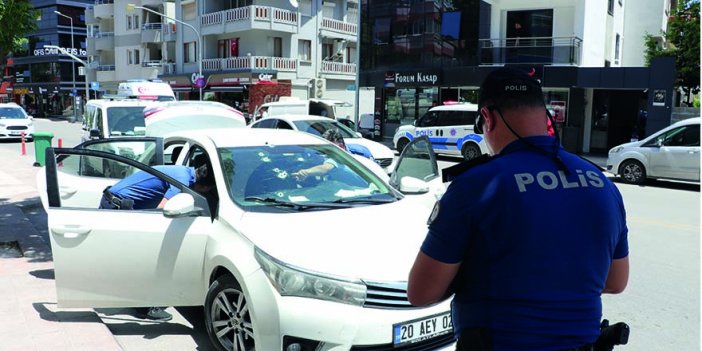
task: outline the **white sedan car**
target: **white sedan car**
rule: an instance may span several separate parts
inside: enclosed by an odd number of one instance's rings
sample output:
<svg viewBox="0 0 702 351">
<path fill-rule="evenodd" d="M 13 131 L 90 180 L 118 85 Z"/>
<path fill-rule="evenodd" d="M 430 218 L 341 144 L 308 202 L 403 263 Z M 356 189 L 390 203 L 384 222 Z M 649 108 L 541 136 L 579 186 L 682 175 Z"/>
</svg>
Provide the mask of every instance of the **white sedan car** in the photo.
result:
<svg viewBox="0 0 702 351">
<path fill-rule="evenodd" d="M 624 182 L 632 184 L 642 184 L 647 178 L 654 179 L 667 179 L 700 182 L 700 117 L 683 120 L 667 127 L 640 141 L 623 144 L 610 149 L 606 166 L 608 171 L 621 177 Z"/>
<path fill-rule="evenodd" d="M 389 173 L 393 170 L 394 151 L 382 144 L 362 137 L 361 134 L 354 131 L 338 121 L 326 117 L 307 115 L 275 115 L 277 116 L 266 117 L 257 121 L 250 125 L 251 128 L 266 128 L 296 130 L 310 133 L 319 136 L 329 129 L 336 129 L 341 133 L 350 152 L 364 156 L 373 160 Z"/>
<path fill-rule="evenodd" d="M 2 103 L 0 106 L 0 139 L 21 139 L 23 134 L 27 140 L 31 140 L 34 134 L 33 117 L 28 115 L 22 107 L 14 103 Z"/>
<path fill-rule="evenodd" d="M 351 155 L 331 143 L 308 134 L 289 131 L 243 128 L 175 133 L 166 138 L 120 138 L 91 141 L 91 146 L 68 149 L 48 149 L 45 171 L 38 174 L 41 198 L 47 211 L 59 308 L 175 306 L 204 306 L 205 326 L 211 341 L 218 350 L 435 350 L 454 344 L 449 300 L 421 309 L 410 305 L 406 295 L 408 273 L 424 237 L 431 206 L 425 203 L 432 190 L 442 188 L 435 157 L 426 138 L 417 139 L 403 151 L 389 185 L 360 164 Z M 103 189 L 119 180 L 84 172 L 85 159 L 94 158 L 123 165 L 125 176 L 139 170 L 154 174 L 182 190 L 160 209 L 126 211 L 97 209 Z M 163 164 L 162 150 L 174 144 L 184 147 L 177 163 L 187 165 L 206 160 L 215 174 L 216 188 L 202 196 L 147 165 Z M 321 163 L 333 159 L 337 166 L 326 174 L 297 180 L 292 173 Z M 119 143 L 118 147 L 97 147 L 101 143 Z M 127 157 L 100 150 L 122 150 Z"/>
</svg>

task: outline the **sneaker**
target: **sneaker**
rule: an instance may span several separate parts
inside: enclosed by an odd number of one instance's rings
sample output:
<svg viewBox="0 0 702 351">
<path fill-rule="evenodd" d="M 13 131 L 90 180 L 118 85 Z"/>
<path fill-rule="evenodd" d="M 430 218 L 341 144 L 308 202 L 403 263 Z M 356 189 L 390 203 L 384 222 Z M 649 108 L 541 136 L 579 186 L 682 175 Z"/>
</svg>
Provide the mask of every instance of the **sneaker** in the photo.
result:
<svg viewBox="0 0 702 351">
<path fill-rule="evenodd" d="M 145 314 L 141 314 L 140 317 L 144 319 L 147 319 L 155 321 L 168 321 L 172 319 L 172 315 L 164 310 L 163 308 L 159 307 L 152 307 L 148 309 L 148 310 Z"/>
</svg>

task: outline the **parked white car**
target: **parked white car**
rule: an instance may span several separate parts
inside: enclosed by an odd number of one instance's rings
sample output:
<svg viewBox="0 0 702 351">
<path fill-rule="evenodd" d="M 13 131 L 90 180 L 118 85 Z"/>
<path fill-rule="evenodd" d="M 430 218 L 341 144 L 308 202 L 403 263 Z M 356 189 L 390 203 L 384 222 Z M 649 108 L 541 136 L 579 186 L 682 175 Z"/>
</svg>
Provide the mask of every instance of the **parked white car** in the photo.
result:
<svg viewBox="0 0 702 351">
<path fill-rule="evenodd" d="M 431 210 L 424 197 L 443 187 L 428 140 L 421 137 L 406 147 L 391 178 L 392 187 L 359 164 L 351 155 L 323 139 L 294 131 L 238 128 L 175 133 L 166 138 L 125 138 L 94 140 L 92 146 L 69 149 L 48 149 L 45 172 L 39 172 L 38 185 L 48 217 L 48 228 L 53 254 L 58 302 L 60 308 L 170 306 L 204 306 L 205 327 L 217 350 L 437 350 L 454 344 L 449 300 L 421 309 L 410 305 L 406 297 L 407 275 L 426 233 L 426 220 Z M 163 209 L 122 211 L 97 209 L 102 191 L 119 180 L 81 173 L 84 158 L 98 158 L 123 165 L 129 175 L 138 169 L 174 182 L 145 164 L 161 164 L 161 149 L 175 143 L 184 146 L 180 164 L 189 165 L 204 155 L 215 173 L 216 188 L 204 197 L 177 183 L 182 192 L 169 200 Z M 292 173 L 330 158 L 339 166 L 323 177 L 297 181 Z M 96 150 L 96 144 L 122 143 L 104 150 L 134 150 L 129 158 Z M 58 168 L 55 156 L 60 157 L 61 164 Z"/>
<path fill-rule="evenodd" d="M 647 179 L 667 179 L 700 182 L 700 117 L 683 120 L 673 124 L 640 141 L 626 143 L 612 148 L 609 152 L 606 167 L 608 171 L 621 177 L 624 182 L 634 184 L 641 184 Z"/>
<path fill-rule="evenodd" d="M 341 134 L 350 152 L 372 159 L 388 173 L 392 171 L 395 154 L 393 150 L 382 144 L 362 137 L 361 135 L 337 121 L 329 118 L 309 115 L 277 115 L 279 116 L 266 117 L 251 124 L 250 128 L 284 129 L 301 131 L 320 136 L 326 131 L 330 129 L 337 129 Z"/>
<path fill-rule="evenodd" d="M 23 108 L 15 103 L 0 103 L 0 139 L 21 139 L 24 133 L 25 140 L 31 140 L 35 131 L 33 123 L 34 121 L 32 116 L 29 116 Z"/>
</svg>

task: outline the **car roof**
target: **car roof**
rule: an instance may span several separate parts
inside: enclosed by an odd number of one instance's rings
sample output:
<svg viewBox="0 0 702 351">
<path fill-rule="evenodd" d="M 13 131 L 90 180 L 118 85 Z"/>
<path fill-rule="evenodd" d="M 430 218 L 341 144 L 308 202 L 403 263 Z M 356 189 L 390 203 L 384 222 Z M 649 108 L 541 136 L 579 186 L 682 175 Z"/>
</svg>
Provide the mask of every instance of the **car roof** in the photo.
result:
<svg viewBox="0 0 702 351">
<path fill-rule="evenodd" d="M 429 111 L 476 111 L 478 110 L 478 106 L 477 104 L 467 103 L 462 103 L 458 104 L 446 105 L 441 105 L 430 108 Z"/>
<path fill-rule="evenodd" d="M 151 100 L 131 99 L 94 99 L 88 101 L 86 105 L 93 105 L 101 107 L 122 106 L 150 106 L 159 102 Z"/>
<path fill-rule="evenodd" d="M 689 118 L 681 120 L 673 124 L 672 126 L 676 126 L 694 124 L 700 124 L 702 120 L 700 117 L 692 117 L 694 118 Z"/>
<path fill-rule="evenodd" d="M 327 141 L 311 134 L 297 131 L 277 129 L 272 129 L 262 128 L 258 129 L 240 128 L 219 128 L 217 129 L 205 129 L 194 131 L 175 132 L 166 136 L 166 138 L 179 137 L 184 137 L 203 142 L 207 140 L 211 141 L 217 147 L 228 147 L 257 146 L 268 145 L 272 146 L 279 145 L 294 145 L 327 144 Z"/>
<path fill-rule="evenodd" d="M 280 114 L 282 115 L 267 116 L 260 119 L 261 120 L 278 118 L 276 119 L 282 119 L 290 121 L 313 120 L 327 121 L 332 122 L 336 121 L 332 118 L 314 115 L 287 114 Z"/>
</svg>

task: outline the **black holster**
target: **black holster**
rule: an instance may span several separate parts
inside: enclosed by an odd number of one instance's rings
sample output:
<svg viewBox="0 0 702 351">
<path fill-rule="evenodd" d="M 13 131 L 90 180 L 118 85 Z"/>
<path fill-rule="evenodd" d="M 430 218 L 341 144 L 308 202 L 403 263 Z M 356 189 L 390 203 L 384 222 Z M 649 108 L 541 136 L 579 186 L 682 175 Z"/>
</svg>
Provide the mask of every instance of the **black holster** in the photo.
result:
<svg viewBox="0 0 702 351">
<path fill-rule="evenodd" d="M 461 330 L 458 341 L 456 345 L 456 351 L 492 351 L 492 341 L 490 333 L 487 328 L 469 328 Z"/>
</svg>

